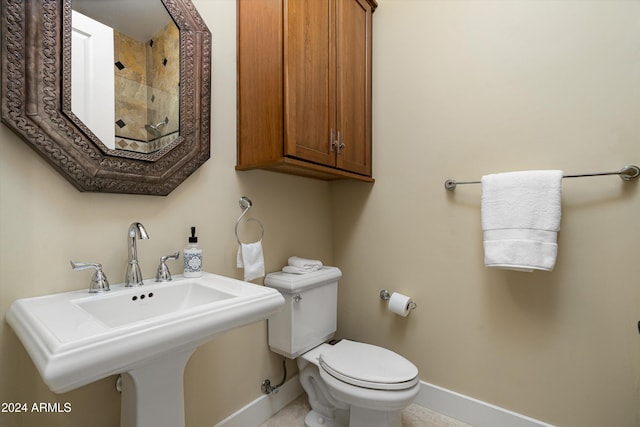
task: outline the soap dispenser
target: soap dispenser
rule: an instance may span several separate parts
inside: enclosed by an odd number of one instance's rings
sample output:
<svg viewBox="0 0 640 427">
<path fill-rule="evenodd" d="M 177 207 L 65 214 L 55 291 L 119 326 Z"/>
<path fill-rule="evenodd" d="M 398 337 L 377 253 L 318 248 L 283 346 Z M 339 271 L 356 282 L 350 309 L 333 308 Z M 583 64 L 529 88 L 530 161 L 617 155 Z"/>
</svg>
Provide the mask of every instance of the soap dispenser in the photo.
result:
<svg viewBox="0 0 640 427">
<path fill-rule="evenodd" d="M 196 232 L 196 227 L 191 227 L 191 237 L 188 238 L 189 246 L 184 249 L 184 277 L 190 278 L 202 276 L 202 250 L 198 246 L 198 239 L 195 234 Z"/>
</svg>

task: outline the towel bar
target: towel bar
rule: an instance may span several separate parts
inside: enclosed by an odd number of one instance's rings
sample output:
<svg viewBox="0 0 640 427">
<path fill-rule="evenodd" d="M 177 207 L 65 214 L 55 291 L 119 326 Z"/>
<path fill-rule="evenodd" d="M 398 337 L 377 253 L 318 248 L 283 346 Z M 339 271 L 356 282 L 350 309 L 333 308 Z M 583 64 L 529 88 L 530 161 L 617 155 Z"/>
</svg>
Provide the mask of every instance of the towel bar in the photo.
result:
<svg viewBox="0 0 640 427">
<path fill-rule="evenodd" d="M 627 181 L 637 180 L 640 176 L 640 168 L 636 165 L 627 165 L 618 171 L 612 172 L 590 173 L 581 174 L 563 175 L 563 178 L 592 177 L 590 176 L 619 175 L 622 180 Z M 458 184 L 478 184 L 482 181 L 458 181 L 451 179 L 445 180 L 444 186 L 446 190 L 451 191 L 455 190 Z"/>
</svg>

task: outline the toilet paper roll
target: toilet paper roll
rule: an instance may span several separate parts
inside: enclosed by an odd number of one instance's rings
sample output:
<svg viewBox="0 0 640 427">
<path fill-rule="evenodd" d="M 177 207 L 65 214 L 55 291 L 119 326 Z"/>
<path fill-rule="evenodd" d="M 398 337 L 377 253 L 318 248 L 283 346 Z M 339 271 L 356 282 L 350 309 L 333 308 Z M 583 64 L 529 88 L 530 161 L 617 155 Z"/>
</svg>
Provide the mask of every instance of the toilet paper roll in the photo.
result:
<svg viewBox="0 0 640 427">
<path fill-rule="evenodd" d="M 410 311 L 411 297 L 398 293 L 394 292 L 391 296 L 389 300 L 388 306 L 388 310 L 392 312 L 401 316 L 406 317 Z"/>
</svg>

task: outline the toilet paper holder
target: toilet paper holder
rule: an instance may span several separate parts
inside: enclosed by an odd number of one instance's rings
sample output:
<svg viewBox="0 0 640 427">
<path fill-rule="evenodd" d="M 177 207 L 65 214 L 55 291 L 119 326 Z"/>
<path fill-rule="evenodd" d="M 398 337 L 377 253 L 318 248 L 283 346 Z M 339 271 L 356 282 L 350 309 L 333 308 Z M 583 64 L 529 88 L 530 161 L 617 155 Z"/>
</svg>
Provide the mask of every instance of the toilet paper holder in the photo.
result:
<svg viewBox="0 0 640 427">
<path fill-rule="evenodd" d="M 391 297 L 391 293 L 387 290 L 386 289 L 382 289 L 379 294 L 381 299 L 387 301 L 389 301 Z M 410 301 L 410 302 L 407 307 L 408 310 L 413 310 L 417 308 L 417 304 L 413 301 Z"/>
</svg>

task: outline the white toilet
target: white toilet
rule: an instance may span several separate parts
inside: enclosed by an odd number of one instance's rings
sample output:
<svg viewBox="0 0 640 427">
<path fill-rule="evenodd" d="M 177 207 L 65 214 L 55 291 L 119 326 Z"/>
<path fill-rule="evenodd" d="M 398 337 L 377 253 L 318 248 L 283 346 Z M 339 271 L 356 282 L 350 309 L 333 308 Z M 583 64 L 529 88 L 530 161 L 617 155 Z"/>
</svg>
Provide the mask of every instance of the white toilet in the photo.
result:
<svg viewBox="0 0 640 427">
<path fill-rule="evenodd" d="M 401 410 L 413 402 L 419 391 L 420 385 L 416 366 L 403 357 L 385 348 L 347 340 L 329 344 L 324 343 L 333 337 L 336 330 L 337 306 L 337 284 L 342 275 L 337 267 L 324 267 L 318 271 L 300 275 L 281 272 L 269 273 L 265 279 L 265 285 L 279 290 L 285 298 L 285 308 L 268 321 L 270 350 L 289 358 L 297 359 L 300 381 L 309 398 L 311 409 L 304 420 L 307 427 L 401 427 Z"/>
</svg>

